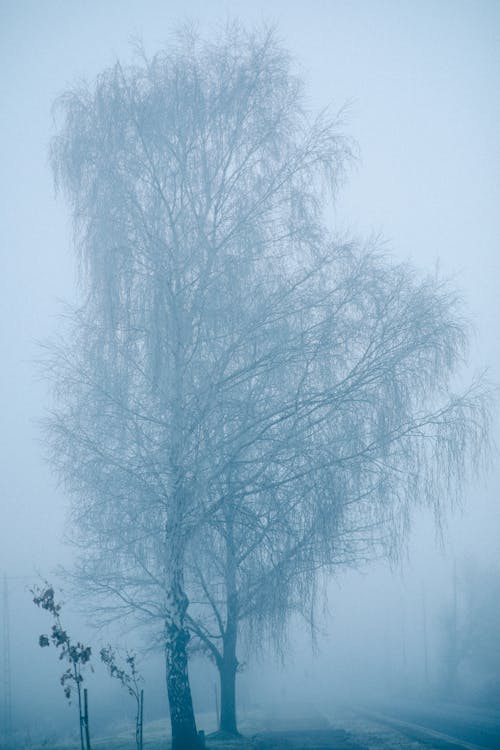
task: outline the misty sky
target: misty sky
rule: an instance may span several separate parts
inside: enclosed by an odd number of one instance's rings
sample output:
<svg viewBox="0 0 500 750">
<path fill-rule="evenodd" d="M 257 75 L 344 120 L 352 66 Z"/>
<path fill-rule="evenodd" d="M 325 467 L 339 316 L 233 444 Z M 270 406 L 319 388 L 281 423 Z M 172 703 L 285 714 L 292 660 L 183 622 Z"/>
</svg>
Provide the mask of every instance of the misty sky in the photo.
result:
<svg viewBox="0 0 500 750">
<path fill-rule="evenodd" d="M 1 153 L 0 252 L 1 353 L 0 390 L 2 401 L 0 495 L 0 569 L 12 576 L 32 576 L 35 569 L 47 575 L 58 562 L 71 558 L 61 544 L 65 498 L 43 461 L 38 422 L 49 403 L 34 362 L 40 353 L 36 343 L 57 331 L 58 299 L 73 299 L 75 271 L 66 205 L 55 199 L 48 162 L 48 145 L 54 130 L 50 110 L 54 98 L 80 77 L 91 78 L 117 58 L 131 60 L 130 37 L 141 37 L 147 52 L 153 53 L 167 40 L 175 24 L 187 19 L 198 20 L 202 34 L 209 34 L 229 17 L 248 23 L 275 22 L 285 45 L 290 49 L 306 82 L 312 108 L 347 106 L 344 131 L 358 141 L 361 156 L 340 196 L 334 216 L 338 227 L 360 234 L 383 233 L 389 251 L 431 272 L 437 265 L 465 294 L 478 336 L 472 354 L 472 371 L 488 365 L 491 379 L 500 382 L 499 304 L 500 252 L 500 95 L 500 3 L 483 1 L 325 0 L 251 2 L 144 0 L 0 0 Z M 454 555 L 475 554 L 497 560 L 500 535 L 499 472 L 494 469 L 482 487 L 471 487 L 464 517 L 451 521 L 447 547 Z M 421 538 L 413 543 L 419 555 L 424 547 Z M 424 543 L 433 547 L 433 535 Z"/>
</svg>

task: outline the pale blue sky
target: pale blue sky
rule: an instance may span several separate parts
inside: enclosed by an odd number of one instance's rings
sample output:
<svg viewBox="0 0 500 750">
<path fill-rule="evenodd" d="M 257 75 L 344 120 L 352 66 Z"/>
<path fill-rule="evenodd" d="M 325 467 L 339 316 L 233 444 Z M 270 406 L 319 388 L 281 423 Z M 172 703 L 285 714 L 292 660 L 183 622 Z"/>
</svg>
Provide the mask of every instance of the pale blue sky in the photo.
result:
<svg viewBox="0 0 500 750">
<path fill-rule="evenodd" d="M 140 35 L 148 52 L 155 52 L 178 22 L 197 18 L 203 34 L 235 16 L 245 23 L 274 22 L 307 82 L 312 107 L 350 105 L 345 130 L 359 142 L 361 158 L 339 200 L 335 218 L 339 225 L 360 233 L 383 232 L 393 253 L 431 271 L 438 260 L 444 275 L 453 275 L 466 294 L 478 333 L 474 365 L 490 365 L 493 378 L 500 382 L 499 310 L 500 184 L 500 101 L 498 87 L 500 68 L 500 3 L 480 1 L 332 0 L 245 2 L 148 0 L 2 0 L 0 7 L 0 80 L 1 88 L 0 285 L 2 365 L 0 379 L 2 398 L 2 443 L 0 489 L 3 522 L 0 528 L 0 569 L 31 571 L 34 565 L 49 569 L 61 555 L 59 543 L 64 500 L 40 457 L 39 434 L 33 422 L 42 415 L 46 399 L 31 361 L 38 353 L 33 339 L 44 338 L 56 328 L 57 297 L 72 298 L 73 265 L 65 206 L 55 201 L 46 154 L 53 128 L 49 109 L 54 98 L 80 76 L 91 78 L 117 57 L 130 58 L 129 36 Z M 473 539 L 483 534 L 489 550 L 500 535 L 497 489 L 498 474 L 472 499 L 467 522 Z M 459 549 L 463 531 L 457 531 Z"/>
</svg>

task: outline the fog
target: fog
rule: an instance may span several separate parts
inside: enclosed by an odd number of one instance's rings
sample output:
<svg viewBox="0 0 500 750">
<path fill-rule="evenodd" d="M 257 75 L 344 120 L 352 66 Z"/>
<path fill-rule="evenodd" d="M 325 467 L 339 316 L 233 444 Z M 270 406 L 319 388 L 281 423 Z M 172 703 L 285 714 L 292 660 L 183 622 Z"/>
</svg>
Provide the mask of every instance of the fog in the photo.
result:
<svg viewBox="0 0 500 750">
<path fill-rule="evenodd" d="M 64 542 L 68 498 L 46 462 L 39 423 L 51 406 L 47 387 L 40 375 L 41 343 L 59 330 L 62 301 L 76 298 L 76 267 L 68 206 L 54 191 L 47 150 L 55 129 L 50 109 L 56 97 L 81 78 L 92 80 L 118 58 L 127 64 L 132 57 L 131 39 L 141 39 L 147 52 L 154 55 L 181 21 L 194 19 L 202 35 L 210 37 L 230 17 L 245 24 L 273 23 L 305 83 L 311 109 L 344 107 L 343 130 L 357 142 L 360 154 L 339 191 L 332 217 L 336 229 L 360 237 L 382 235 L 387 252 L 431 273 L 436 269 L 463 292 L 475 333 L 464 379 L 487 368 L 490 382 L 500 383 L 499 299 L 500 181 L 499 137 L 500 9 L 495 2 L 362 2 L 221 2 L 56 1 L 4 0 L 0 7 L 0 56 L 2 89 L 0 237 L 1 259 L 2 439 L 0 561 L 8 603 L 11 708 L 14 733 L 39 741 L 75 733 L 74 706 L 67 707 L 59 681 L 61 666 L 53 649 L 39 649 L 37 636 L 50 630 L 50 616 L 34 607 L 29 588 L 44 579 L 54 583 L 63 605 L 62 617 L 73 637 L 91 643 L 95 653 L 108 642 L 136 649 L 145 680 L 145 721 L 167 719 L 163 651 L 147 649 L 147 633 L 115 625 L 95 632 L 90 605 L 71 596 L 57 568 L 71 568 L 75 549 Z M 294 706 L 334 714 L 334 705 L 395 698 L 459 700 L 500 708 L 500 661 L 497 650 L 488 655 L 489 622 L 499 624 L 495 598 L 500 578 L 500 519 L 498 458 L 494 449 L 489 471 L 466 486 L 464 507 L 449 509 L 438 529 L 430 510 L 415 514 L 405 551 L 397 562 L 372 562 L 323 581 L 328 604 L 319 596 L 316 631 L 294 618 L 282 655 L 267 647 L 260 653 L 239 654 L 246 666 L 238 676 L 241 730 L 257 709 L 267 716 Z M 134 712 L 128 696 L 96 662 L 95 673 L 84 676 L 92 700 L 91 729 L 109 734 Z M 213 666 L 196 656 L 192 669 L 192 689 L 200 728 L 216 729 L 217 673 Z M 456 696 L 449 690 L 449 619 L 452 615 L 478 639 L 461 660 Z M 5 630 L 0 658 L 5 674 L 7 649 Z M 494 420 L 493 439 L 498 441 L 498 423 Z"/>
</svg>

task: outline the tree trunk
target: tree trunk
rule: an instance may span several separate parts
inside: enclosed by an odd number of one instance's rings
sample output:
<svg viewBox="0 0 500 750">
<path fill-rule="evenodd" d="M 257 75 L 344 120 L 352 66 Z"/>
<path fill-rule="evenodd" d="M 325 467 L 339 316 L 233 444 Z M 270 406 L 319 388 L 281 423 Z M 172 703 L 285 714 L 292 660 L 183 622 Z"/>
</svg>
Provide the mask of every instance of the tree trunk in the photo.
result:
<svg viewBox="0 0 500 750">
<path fill-rule="evenodd" d="M 224 658 L 220 663 L 219 672 L 220 677 L 221 695 L 220 730 L 235 735 L 239 734 L 237 727 L 236 712 L 236 683 L 237 661 Z"/>
<path fill-rule="evenodd" d="M 189 632 L 184 628 L 179 628 L 175 625 L 170 623 L 167 627 L 166 662 L 167 668 L 167 690 L 169 703 L 172 735 L 172 750 L 198 750 L 198 738 L 195 720 L 188 674 L 187 644 L 189 640 Z"/>
<path fill-rule="evenodd" d="M 235 735 L 239 735 L 236 716 L 236 677 L 238 662 L 236 655 L 237 633 L 237 597 L 233 592 L 228 599 L 228 611 L 226 628 L 223 638 L 223 653 L 218 665 L 221 689 L 221 701 L 220 730 Z"/>
<path fill-rule="evenodd" d="M 199 750 L 199 743 L 193 707 L 188 671 L 187 645 L 190 637 L 188 629 L 184 626 L 184 618 L 188 603 L 187 598 L 182 589 L 177 583 L 170 592 L 170 609 L 166 621 L 166 675 L 172 734 L 172 750 Z"/>
<path fill-rule="evenodd" d="M 219 670 L 221 689 L 221 703 L 220 730 L 238 736 L 236 713 L 236 675 L 238 664 L 236 653 L 239 605 L 238 600 L 236 576 L 237 565 L 236 561 L 234 537 L 234 521 L 235 513 L 233 505 L 229 500 L 225 508 L 225 521 L 227 529 L 226 538 L 226 568 L 225 572 L 227 604 L 226 626 L 222 635 L 223 639 L 223 646 L 222 655 L 217 665 Z"/>
</svg>

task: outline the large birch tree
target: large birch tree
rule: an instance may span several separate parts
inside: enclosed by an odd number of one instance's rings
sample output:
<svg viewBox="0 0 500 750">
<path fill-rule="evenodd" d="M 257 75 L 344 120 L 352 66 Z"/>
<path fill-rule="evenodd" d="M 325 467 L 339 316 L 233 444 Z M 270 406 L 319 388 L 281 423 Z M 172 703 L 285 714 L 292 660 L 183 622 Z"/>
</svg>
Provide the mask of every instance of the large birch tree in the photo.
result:
<svg viewBox="0 0 500 750">
<path fill-rule="evenodd" d="M 302 108 L 300 83 L 290 75 L 287 57 L 269 33 L 255 37 L 233 29 L 219 43 L 201 45 L 187 33 L 165 52 L 126 69 L 119 64 L 104 72 L 91 87 L 82 85 L 67 92 L 57 103 L 64 120 L 51 150 L 56 179 L 70 201 L 81 264 L 82 304 L 74 314 L 67 341 L 52 351 L 58 404 L 50 425 L 54 461 L 75 497 L 74 525 L 85 548 L 84 560 L 97 559 L 96 579 L 135 609 L 163 618 L 167 659 L 167 681 L 174 747 L 192 747 L 197 741 L 187 669 L 188 629 L 186 623 L 185 557 L 190 537 L 211 512 L 208 479 L 216 458 L 203 430 L 212 412 L 236 380 L 252 376 L 240 370 L 239 360 L 250 320 L 238 306 L 238 294 L 264 293 L 263 270 L 276 273 L 281 263 L 299 264 L 301 252 L 312 253 L 316 227 L 316 188 L 319 174 L 331 181 L 341 172 L 347 148 L 332 122 L 322 117 L 310 123 Z M 153 598 L 143 579 L 156 586 Z"/>
</svg>

